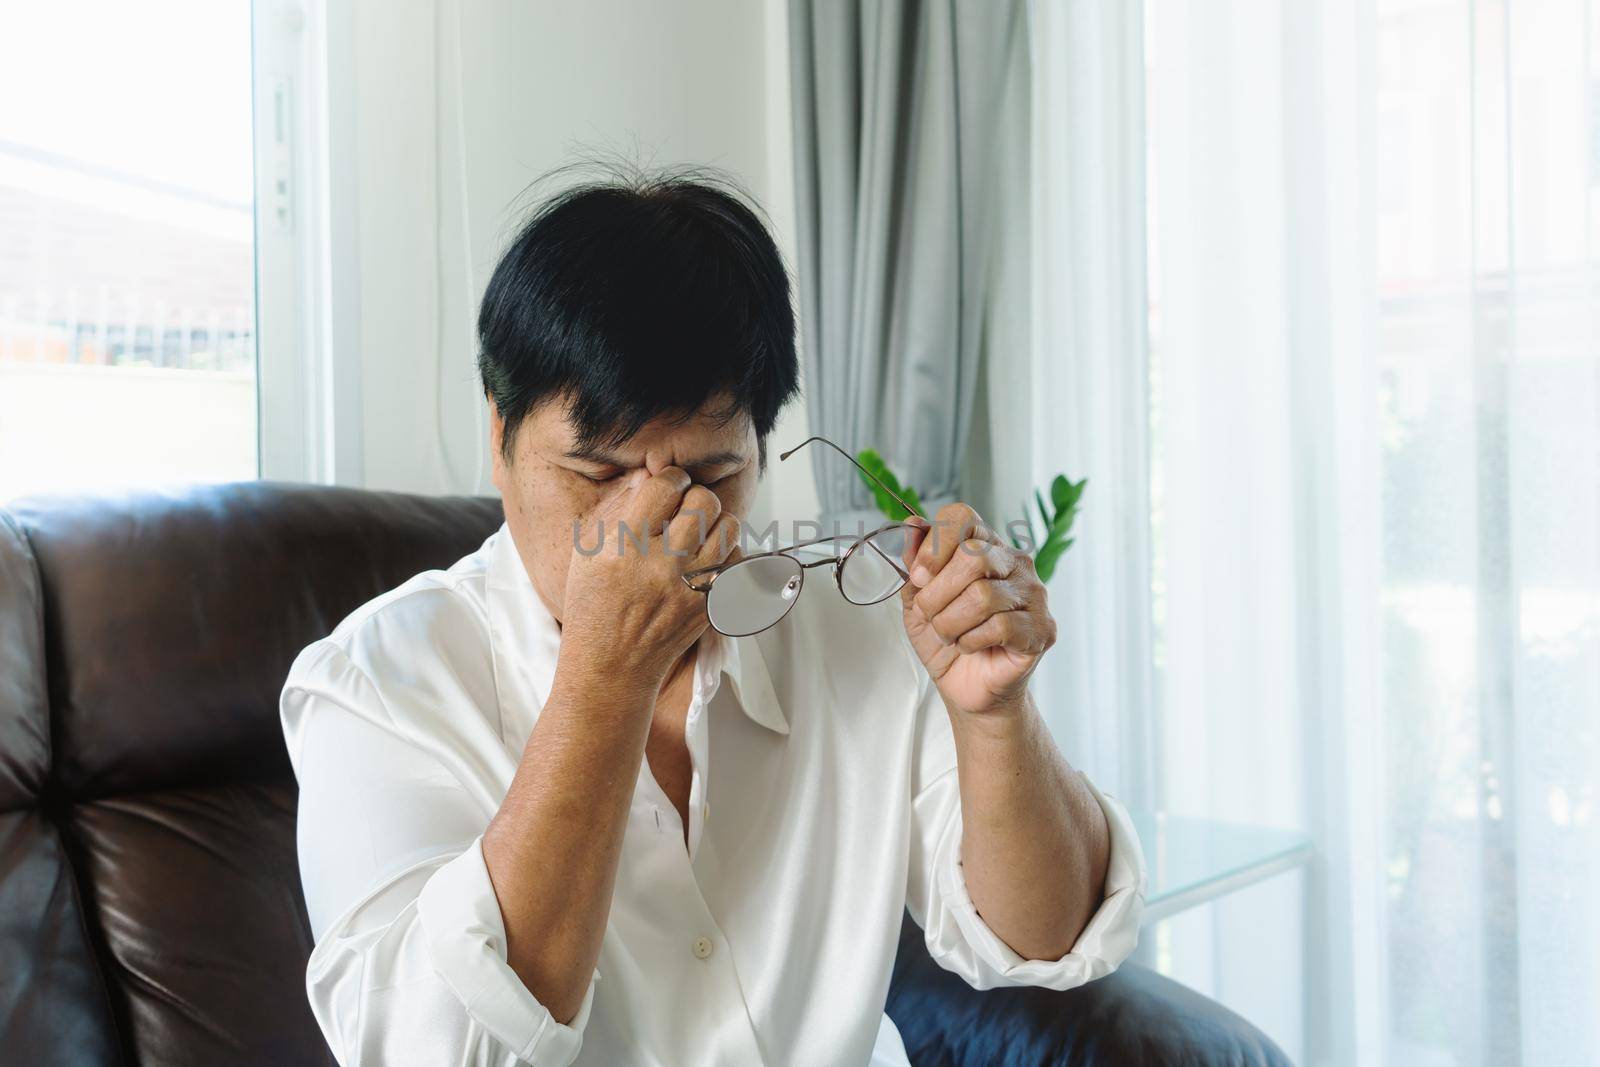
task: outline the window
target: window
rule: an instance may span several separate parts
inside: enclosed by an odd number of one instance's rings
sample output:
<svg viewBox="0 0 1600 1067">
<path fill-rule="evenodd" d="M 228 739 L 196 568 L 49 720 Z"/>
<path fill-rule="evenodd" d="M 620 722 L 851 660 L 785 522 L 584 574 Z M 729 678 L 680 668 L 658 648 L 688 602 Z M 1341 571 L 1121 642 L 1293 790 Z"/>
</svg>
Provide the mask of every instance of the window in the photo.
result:
<svg viewBox="0 0 1600 1067">
<path fill-rule="evenodd" d="M 0 24 L 0 145 L 0 447 L 0 501 L 27 493 L 255 478 L 259 467 L 258 439 L 250 3 L 246 0 L 168 0 L 134 5 L 107 0 L 54 0 L 49 4 L 10 5 Z"/>
</svg>

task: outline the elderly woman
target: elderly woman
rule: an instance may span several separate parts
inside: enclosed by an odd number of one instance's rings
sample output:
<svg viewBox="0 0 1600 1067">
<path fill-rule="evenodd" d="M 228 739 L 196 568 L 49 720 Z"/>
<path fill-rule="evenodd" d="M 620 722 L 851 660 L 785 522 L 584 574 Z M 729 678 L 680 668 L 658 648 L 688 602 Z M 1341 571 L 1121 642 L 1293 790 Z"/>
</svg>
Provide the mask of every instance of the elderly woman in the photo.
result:
<svg viewBox="0 0 1600 1067">
<path fill-rule="evenodd" d="M 1006 546 L 972 509 L 958 504 L 867 539 L 842 535 L 816 560 L 794 545 L 752 552 L 739 526 L 767 462 L 767 437 L 799 385 L 789 281 L 770 234 L 738 194 L 705 179 L 666 177 L 579 187 L 540 208 L 500 262 L 481 304 L 480 365 L 505 526 L 448 571 L 425 573 L 362 607 L 298 657 L 282 696 L 282 720 L 301 788 L 299 858 L 317 944 L 308 969 L 309 999 L 341 1063 L 604 1065 L 905 1064 L 904 1050 L 883 1011 L 904 908 L 924 928 L 931 956 L 977 988 L 1024 984 L 1063 989 L 1109 973 L 1134 947 L 1144 865 L 1124 812 L 1059 755 L 1029 694 L 1028 679 L 1056 631 L 1029 556 Z M 819 565 L 837 580 L 802 582 Z"/>
</svg>

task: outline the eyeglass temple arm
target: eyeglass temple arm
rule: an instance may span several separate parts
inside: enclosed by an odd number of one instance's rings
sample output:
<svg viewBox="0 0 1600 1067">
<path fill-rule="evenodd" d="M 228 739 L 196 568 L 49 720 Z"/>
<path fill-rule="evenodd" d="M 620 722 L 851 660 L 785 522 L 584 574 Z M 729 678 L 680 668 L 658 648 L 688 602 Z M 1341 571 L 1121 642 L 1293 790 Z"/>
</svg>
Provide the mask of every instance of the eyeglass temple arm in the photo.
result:
<svg viewBox="0 0 1600 1067">
<path fill-rule="evenodd" d="M 926 520 L 926 516 L 919 510 L 910 505 L 868 470 L 854 457 L 834 442 L 820 435 L 815 435 L 779 454 L 780 461 L 785 460 L 800 449 L 813 442 L 822 442 L 841 454 L 859 471 L 903 507 L 908 514 L 917 516 Z"/>
</svg>

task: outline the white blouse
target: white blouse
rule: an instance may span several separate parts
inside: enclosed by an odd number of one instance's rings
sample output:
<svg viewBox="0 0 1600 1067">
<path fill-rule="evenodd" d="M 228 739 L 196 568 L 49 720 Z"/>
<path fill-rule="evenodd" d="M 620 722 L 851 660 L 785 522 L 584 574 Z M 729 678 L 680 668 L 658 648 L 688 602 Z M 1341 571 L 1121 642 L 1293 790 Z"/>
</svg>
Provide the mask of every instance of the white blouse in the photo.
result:
<svg viewBox="0 0 1600 1067">
<path fill-rule="evenodd" d="M 947 711 L 904 636 L 898 596 L 868 608 L 847 603 L 830 580 L 812 581 L 783 623 L 756 636 L 731 640 L 709 630 L 700 645 L 686 727 L 692 766 L 687 850 L 680 818 L 642 758 L 601 952 L 579 1012 L 565 1025 L 555 1020 L 506 964 L 503 922 L 480 850 L 481 835 L 503 799 L 554 676 L 561 631 L 535 592 L 505 526 L 449 570 L 424 573 L 362 607 L 296 658 L 281 699 L 282 723 L 300 786 L 298 855 L 316 944 L 306 976 L 313 1013 L 341 1064 L 707 1065 L 905 1063 L 898 1038 L 883 1013 L 904 908 L 922 926 L 932 958 L 977 988 L 1029 984 L 1063 990 L 1111 972 L 1134 948 L 1145 885 L 1144 857 L 1122 805 L 1095 790 L 1110 824 L 1111 856 L 1104 901 L 1070 953 L 1055 961 L 1023 960 L 976 913 L 960 868 L 962 827 L 954 744 Z"/>
</svg>

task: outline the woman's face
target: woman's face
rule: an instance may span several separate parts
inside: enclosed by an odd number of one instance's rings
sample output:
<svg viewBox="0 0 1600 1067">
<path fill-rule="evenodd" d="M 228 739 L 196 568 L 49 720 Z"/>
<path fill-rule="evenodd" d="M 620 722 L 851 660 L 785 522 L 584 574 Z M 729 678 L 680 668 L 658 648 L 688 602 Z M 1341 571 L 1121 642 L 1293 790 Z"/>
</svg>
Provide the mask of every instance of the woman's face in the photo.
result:
<svg viewBox="0 0 1600 1067">
<path fill-rule="evenodd" d="M 508 527 L 536 590 L 558 622 L 563 615 L 567 571 L 574 546 L 575 530 L 582 532 L 583 544 L 592 549 L 596 540 L 594 513 L 615 496 L 670 464 L 684 468 L 696 484 L 704 485 L 718 496 L 723 510 L 744 519 L 759 482 L 758 442 L 749 417 L 722 420 L 713 415 L 726 405 L 726 397 L 714 397 L 689 420 L 655 419 L 619 447 L 585 450 L 579 447 L 566 400 L 552 400 L 539 405 L 524 419 L 514 435 L 509 463 L 502 450 L 503 421 L 490 403 L 493 480 L 502 495 Z"/>
</svg>

